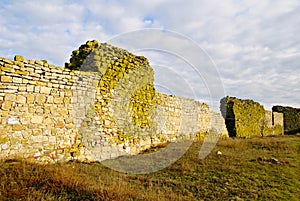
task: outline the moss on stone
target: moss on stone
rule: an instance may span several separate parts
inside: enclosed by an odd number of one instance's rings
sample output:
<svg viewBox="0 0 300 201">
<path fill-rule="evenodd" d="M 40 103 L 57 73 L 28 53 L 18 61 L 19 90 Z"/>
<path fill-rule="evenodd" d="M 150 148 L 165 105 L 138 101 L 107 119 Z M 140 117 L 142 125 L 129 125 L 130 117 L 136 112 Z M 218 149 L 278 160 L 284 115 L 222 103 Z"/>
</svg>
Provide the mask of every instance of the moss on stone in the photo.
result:
<svg viewBox="0 0 300 201">
<path fill-rule="evenodd" d="M 283 113 L 284 121 L 284 132 L 288 134 L 293 134 L 299 132 L 300 132 L 300 109 L 298 108 L 287 107 L 281 106 L 273 106 L 272 111 L 274 112 L 278 112 Z M 279 131 L 279 128 L 278 129 Z"/>
<path fill-rule="evenodd" d="M 155 98 L 154 100 L 155 92 L 153 84 L 143 86 L 139 88 L 133 96 L 130 101 L 129 107 L 131 108 L 131 117 L 136 126 L 142 127 L 142 128 L 147 126 L 150 125 L 151 121 L 152 121 L 150 117 L 151 110 L 155 104 Z"/>
<path fill-rule="evenodd" d="M 15 55 L 14 60 L 15 61 L 24 61 L 24 57 L 20 55 Z"/>
<path fill-rule="evenodd" d="M 65 67 L 72 70 L 79 70 L 81 67 L 86 58 L 95 48 L 99 47 L 100 43 L 98 41 L 94 40 L 92 41 L 87 41 L 86 44 L 84 44 L 79 47 L 79 49 L 73 51 L 71 56 L 70 61 L 69 63 L 66 63 Z"/>
<path fill-rule="evenodd" d="M 103 102 L 99 103 L 95 103 L 95 112 L 99 117 L 101 122 L 108 120 L 110 121 L 110 125 L 103 124 L 103 127 L 107 129 L 113 128 L 118 126 L 116 122 L 106 111 L 110 101 L 114 98 L 112 93 L 126 96 L 131 93 L 129 108 L 130 106 L 130 119 L 134 125 L 140 128 L 144 128 L 148 126 L 154 126 L 151 117 L 155 104 L 154 98 L 155 92 L 153 83 L 154 79 L 154 72 L 146 58 L 142 56 L 135 55 L 121 48 L 115 47 L 105 43 L 100 43 L 94 40 L 95 41 L 88 41 L 84 44 L 80 46 L 78 50 L 74 50 L 70 59 L 70 63 L 66 64 L 67 68 L 86 71 L 92 71 L 100 73 L 101 78 L 99 82 L 99 87 Z M 87 126 L 90 118 L 87 118 L 83 123 Z M 120 139 L 111 139 L 114 141 L 120 141 Z M 121 136 L 125 134 L 119 130 Z M 126 132 L 125 131 L 126 135 L 131 135 Z M 126 136 L 124 139 L 127 140 Z"/>
<path fill-rule="evenodd" d="M 0 144 L 3 144 L 9 141 L 9 139 L 6 135 L 5 137 L 0 137 Z"/>
<path fill-rule="evenodd" d="M 283 134 L 283 126 L 282 126 L 278 124 L 276 124 L 274 130 L 274 134 L 277 135 Z"/>
<path fill-rule="evenodd" d="M 226 126 L 231 137 L 237 137 L 248 138 L 254 136 L 259 136 L 263 135 L 263 122 L 265 115 L 265 111 L 262 105 L 252 100 L 243 100 L 233 97 L 226 97 L 221 100 L 221 112 L 225 119 Z"/>
</svg>

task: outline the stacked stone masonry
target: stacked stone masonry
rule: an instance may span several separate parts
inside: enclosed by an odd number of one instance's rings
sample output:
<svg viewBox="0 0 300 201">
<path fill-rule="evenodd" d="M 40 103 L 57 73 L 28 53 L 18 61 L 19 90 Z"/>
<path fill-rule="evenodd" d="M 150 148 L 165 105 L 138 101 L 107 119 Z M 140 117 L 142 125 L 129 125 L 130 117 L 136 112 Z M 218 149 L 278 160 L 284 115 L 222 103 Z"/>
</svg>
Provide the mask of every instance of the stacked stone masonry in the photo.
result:
<svg viewBox="0 0 300 201">
<path fill-rule="evenodd" d="M 295 108 L 284 106 L 273 106 L 272 110 L 274 114 L 281 115 L 283 115 L 284 123 L 284 132 L 287 134 L 295 134 L 300 132 L 300 108 Z M 274 118 L 276 121 L 275 115 Z"/>
<path fill-rule="evenodd" d="M 225 120 L 226 126 L 230 137 L 240 137 L 247 138 L 255 136 L 261 136 L 280 135 L 284 133 L 283 128 L 283 116 L 281 113 L 269 111 L 264 109 L 262 105 L 252 100 L 243 100 L 233 97 L 228 97 L 228 96 L 221 99 L 221 112 Z"/>
<path fill-rule="evenodd" d="M 80 72 L 72 71 L 51 65 L 44 61 L 39 61 L 25 60 L 19 56 L 13 61 L 3 58 L 0 59 L 1 70 L 0 103 L 1 107 L 0 114 L 1 119 L 0 130 L 0 157 L 2 158 L 15 156 L 40 158 L 45 157 L 49 159 L 59 160 L 68 155 L 78 141 L 76 123 L 78 120 L 72 118 L 72 107 L 77 103 L 84 104 L 85 95 L 92 95 L 95 87 L 98 83 L 92 77 L 96 78 L 98 75 L 80 76 L 82 81 L 76 85 Z M 78 111 L 77 118 L 84 118 L 84 111 Z"/>
<path fill-rule="evenodd" d="M 0 58 L 0 158 L 10 158 L 14 157 L 31 158 L 47 162 L 74 160 L 89 161 L 96 160 L 100 161 L 128 154 L 136 154 L 152 146 L 181 139 L 194 139 L 196 134 L 203 136 L 211 131 L 213 119 L 219 122 L 222 128 L 218 129 L 225 137 L 227 133 L 222 117 L 212 113 L 207 105 L 193 100 L 165 95 L 153 91 L 153 70 L 144 58 L 132 56 L 123 50 L 116 58 L 110 57 L 119 60 L 106 64 L 106 70 L 101 67 L 100 71 L 85 72 L 51 65 L 44 60 L 34 61 L 25 59 L 21 56 L 16 56 L 14 61 L 4 58 Z M 119 77 L 111 70 L 116 68 L 116 63 L 123 67 L 124 58 L 128 58 L 135 65 L 143 64 L 136 76 L 126 76 L 136 72 L 129 68 L 123 72 L 116 84 L 107 78 L 108 72 Z M 128 92 L 128 87 L 132 92 L 140 91 L 138 93 L 124 93 L 124 89 Z M 107 58 L 97 57 L 102 61 Z M 147 87 L 139 88 L 140 84 Z M 140 98 L 144 101 L 139 101 L 136 97 Z M 147 81 L 141 83 L 141 79 Z"/>
<path fill-rule="evenodd" d="M 95 41 L 89 41 L 77 50 L 73 51 L 70 63 L 66 63 L 66 68 L 59 67 L 48 64 L 45 60 L 34 61 L 25 59 L 21 56 L 16 56 L 14 61 L 0 57 L 0 158 L 10 158 L 14 157 L 29 158 L 47 162 L 75 160 L 87 161 L 111 159 L 128 154 L 137 154 L 146 149 L 164 143 L 172 142 L 183 139 L 201 139 L 213 133 L 223 136 L 241 137 L 262 136 L 283 134 L 283 111 L 267 111 L 259 104 L 253 101 L 227 97 L 221 100 L 221 112 L 223 117 L 218 113 L 211 111 L 207 104 L 190 99 L 167 95 L 156 92 L 154 88 L 154 72 L 146 58 L 134 55 L 125 50 Z"/>
</svg>

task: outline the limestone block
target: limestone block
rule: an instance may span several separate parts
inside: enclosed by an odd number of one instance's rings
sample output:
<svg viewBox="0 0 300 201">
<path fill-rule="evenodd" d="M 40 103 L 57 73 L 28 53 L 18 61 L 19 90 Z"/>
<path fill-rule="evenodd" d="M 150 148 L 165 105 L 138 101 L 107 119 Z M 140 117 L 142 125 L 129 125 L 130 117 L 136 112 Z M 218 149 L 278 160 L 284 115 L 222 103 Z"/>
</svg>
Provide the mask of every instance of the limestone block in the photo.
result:
<svg viewBox="0 0 300 201">
<path fill-rule="evenodd" d="M 33 92 L 34 90 L 34 85 L 29 85 L 25 86 L 27 87 L 27 92 Z"/>
<path fill-rule="evenodd" d="M 7 117 L 7 124 L 13 125 L 16 124 L 20 124 L 19 119 L 15 116 L 11 116 Z"/>
<path fill-rule="evenodd" d="M 30 118 L 26 117 L 20 117 L 20 120 L 21 124 L 29 124 L 30 120 Z"/>
<path fill-rule="evenodd" d="M 35 113 L 38 114 L 43 114 L 44 113 L 44 109 L 40 108 L 36 108 L 36 109 Z"/>
<path fill-rule="evenodd" d="M 26 129 L 26 125 L 15 124 L 14 126 L 13 124 L 13 131 L 18 131 L 25 130 Z"/>
<path fill-rule="evenodd" d="M 24 61 L 24 57 L 20 55 L 15 55 L 14 60 L 15 61 L 22 61 L 20 62 Z"/>
<path fill-rule="evenodd" d="M 46 98 L 45 94 L 37 94 L 35 97 L 35 101 L 37 104 L 41 104 L 45 103 L 46 99 Z"/>
<path fill-rule="evenodd" d="M 41 124 L 43 122 L 44 118 L 43 116 L 33 116 L 31 119 L 31 123 L 36 124 Z"/>
<path fill-rule="evenodd" d="M 34 102 L 34 98 L 35 98 L 33 94 L 27 94 L 26 96 L 27 104 L 30 104 Z"/>
<path fill-rule="evenodd" d="M 56 112 L 59 112 L 57 113 L 63 116 L 66 116 L 68 114 L 68 110 L 64 109 L 66 108 L 62 108 Z"/>
<path fill-rule="evenodd" d="M 51 127 L 55 126 L 54 125 L 54 123 L 53 119 L 48 117 L 49 118 L 45 118 L 43 123 Z"/>
<path fill-rule="evenodd" d="M 10 110 L 12 107 L 12 102 L 10 101 L 5 101 L 2 103 L 2 107 L 0 107 L 4 110 Z"/>
<path fill-rule="evenodd" d="M 52 96 L 48 96 L 47 99 L 47 103 L 53 103 L 54 101 L 54 97 Z"/>
<path fill-rule="evenodd" d="M 16 93 L 18 91 L 14 89 L 6 89 L 2 91 L 5 93 Z"/>
<path fill-rule="evenodd" d="M 53 84 L 53 86 L 52 84 L 53 88 L 59 88 L 59 84 Z M 52 80 L 52 82 L 53 82 L 53 81 Z"/>
<path fill-rule="evenodd" d="M 6 94 L 4 100 L 7 101 L 15 102 L 16 100 L 16 95 L 14 94 Z"/>
<path fill-rule="evenodd" d="M 41 74 L 44 72 L 42 70 L 38 69 L 34 71 L 36 72 L 34 73 Z"/>
<path fill-rule="evenodd" d="M 34 80 L 29 80 L 28 83 L 32 85 L 36 85 L 36 81 Z"/>
<path fill-rule="evenodd" d="M 29 107 L 28 110 L 29 113 L 35 113 L 35 108 L 31 107 Z"/>
<path fill-rule="evenodd" d="M 9 115 L 9 111 L 0 110 L 0 116 L 4 116 L 5 117 Z M 1 107 L 1 103 L 0 105 Z"/>
<path fill-rule="evenodd" d="M 2 75 L 1 78 L 1 82 L 3 82 L 3 83 L 7 82 L 11 83 L 13 79 L 11 78 L 13 77 L 7 76 Z"/>
<path fill-rule="evenodd" d="M 70 90 L 66 90 L 64 95 L 67 97 L 71 97 L 72 95 L 72 91 Z"/>
<path fill-rule="evenodd" d="M 43 136 L 39 134 L 40 135 L 35 135 L 30 137 L 32 138 L 30 139 L 33 143 L 37 143 L 41 146 L 42 146 L 43 138 Z"/>
<path fill-rule="evenodd" d="M 17 77 L 13 77 L 13 83 L 22 83 L 22 78 Z"/>
<path fill-rule="evenodd" d="M 45 86 L 49 85 L 47 83 L 50 81 L 46 79 L 41 79 L 37 78 L 37 85 L 40 86 Z"/>
<path fill-rule="evenodd" d="M 55 104 L 59 104 L 63 103 L 63 97 L 55 96 L 54 98 L 54 102 Z"/>
<path fill-rule="evenodd" d="M 18 91 L 23 92 L 24 92 L 28 89 L 27 88 L 26 86 L 19 86 L 18 89 Z M 23 81 L 23 83 L 24 83 L 24 82 Z"/>
<path fill-rule="evenodd" d="M 26 97 L 21 95 L 18 95 L 16 99 L 16 102 L 21 104 L 25 104 L 26 102 Z"/>
<path fill-rule="evenodd" d="M 40 92 L 40 88 L 42 87 L 38 86 L 35 86 L 34 88 L 34 92 L 39 93 Z"/>
<path fill-rule="evenodd" d="M 46 60 L 36 60 L 34 63 L 39 65 L 42 66 L 44 65 L 45 61 Z"/>
<path fill-rule="evenodd" d="M 59 121 L 55 124 L 55 128 L 64 128 L 65 126 L 65 124 L 63 122 Z"/>
<path fill-rule="evenodd" d="M 47 105 L 44 105 L 43 111 L 44 109 L 44 114 L 50 114 L 51 113 L 51 109 L 50 111 L 51 107 L 48 103 Z"/>
<path fill-rule="evenodd" d="M 51 136 L 48 138 L 48 142 L 51 144 L 55 144 L 56 142 L 56 137 L 55 136 Z"/>
<path fill-rule="evenodd" d="M 66 96 L 63 100 L 64 103 L 66 104 L 70 104 L 71 102 L 71 98 L 67 97 Z"/>
<path fill-rule="evenodd" d="M 8 86 L 5 88 L 10 89 L 17 91 L 18 90 L 18 86 Z"/>
<path fill-rule="evenodd" d="M 40 91 L 40 93 L 45 94 L 50 94 L 51 90 L 51 88 L 43 86 L 41 86 Z"/>
<path fill-rule="evenodd" d="M 48 87 L 52 88 L 53 84 L 52 82 L 48 82 L 47 85 Z"/>
</svg>

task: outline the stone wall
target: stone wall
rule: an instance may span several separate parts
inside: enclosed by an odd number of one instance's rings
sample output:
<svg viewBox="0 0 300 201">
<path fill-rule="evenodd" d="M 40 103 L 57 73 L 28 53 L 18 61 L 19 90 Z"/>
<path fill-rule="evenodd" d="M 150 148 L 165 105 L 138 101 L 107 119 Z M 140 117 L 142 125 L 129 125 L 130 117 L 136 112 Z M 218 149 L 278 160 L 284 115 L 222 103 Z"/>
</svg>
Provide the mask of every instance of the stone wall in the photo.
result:
<svg viewBox="0 0 300 201">
<path fill-rule="evenodd" d="M 57 160 L 72 156 L 73 149 L 81 142 L 77 139 L 78 135 L 78 125 L 85 116 L 85 109 L 81 110 L 77 110 L 76 105 L 80 104 L 87 105 L 90 101 L 85 97 L 90 97 L 94 95 L 97 84 L 98 74 L 80 75 L 80 71 L 72 71 L 51 65 L 44 61 L 39 61 L 25 60 L 23 57 L 17 56 L 14 62 L 4 58 L 0 58 L 0 64 L 1 68 L 0 73 L 1 77 L 0 94 L 0 104 L 1 108 L 0 113 L 1 122 L 0 127 L 0 158 L 16 156 L 29 157 L 40 159 L 45 158 Z M 73 114 L 75 110 L 76 114 L 75 119 Z"/>
<path fill-rule="evenodd" d="M 300 133 L 300 108 L 296 108 L 280 106 L 273 106 L 272 111 L 278 115 L 283 115 L 284 123 L 284 129 L 285 133 L 290 134 Z"/>
<path fill-rule="evenodd" d="M 136 154 L 152 146 L 181 139 L 194 139 L 196 135 L 203 138 L 213 127 L 212 122 L 221 122 L 222 129 L 215 129 L 226 135 L 225 125 L 220 116 L 211 112 L 207 105 L 190 99 L 169 96 L 155 92 L 153 85 L 153 71 L 146 58 L 134 55 L 124 50 L 105 44 L 99 44 L 94 41 L 85 44 L 80 50 L 74 51 L 71 60 L 81 63 L 79 68 L 76 63 L 66 64 L 73 69 L 57 67 L 49 64 L 45 61 L 26 60 L 21 56 L 16 56 L 14 61 L 0 57 L 0 158 L 22 157 L 35 159 L 43 161 L 92 160 L 100 161 L 128 154 Z M 88 52 L 91 59 L 82 60 L 82 55 L 87 55 Z M 96 49 L 90 50 L 89 47 L 100 47 Z"/>
<path fill-rule="evenodd" d="M 223 137 L 228 135 L 224 121 L 220 114 L 215 112 L 211 111 L 208 105 L 204 103 L 199 102 L 192 99 L 184 98 L 157 93 L 156 95 L 157 103 L 157 108 L 158 112 L 155 118 L 155 121 L 157 125 L 156 133 L 159 138 L 169 141 L 173 141 L 178 138 L 187 139 L 191 139 L 195 138 L 195 134 L 197 134 L 196 137 L 202 139 L 213 129 L 218 130 L 221 137 Z"/>
<path fill-rule="evenodd" d="M 278 113 L 265 110 L 262 105 L 252 100 L 242 100 L 234 97 L 230 97 L 226 96 L 221 101 L 221 112 L 225 120 L 226 125 L 230 137 L 244 137 L 246 138 L 254 136 L 263 136 L 276 135 L 283 134 L 283 116 Z"/>
</svg>

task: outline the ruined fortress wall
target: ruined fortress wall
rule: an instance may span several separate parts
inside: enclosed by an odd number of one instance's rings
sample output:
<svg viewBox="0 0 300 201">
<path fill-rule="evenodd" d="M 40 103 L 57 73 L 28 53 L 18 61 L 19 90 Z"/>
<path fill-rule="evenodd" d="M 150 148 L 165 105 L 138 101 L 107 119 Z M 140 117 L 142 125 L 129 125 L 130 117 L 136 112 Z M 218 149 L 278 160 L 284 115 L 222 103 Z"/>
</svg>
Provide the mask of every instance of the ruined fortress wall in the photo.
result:
<svg viewBox="0 0 300 201">
<path fill-rule="evenodd" d="M 70 151 L 77 142 L 78 131 L 76 126 L 85 115 L 85 111 L 77 110 L 75 116 L 73 108 L 77 104 L 87 105 L 89 100 L 86 97 L 94 96 L 97 83 L 97 75 L 81 76 L 79 82 L 79 72 L 64 69 L 47 64 L 45 61 L 39 61 L 25 60 L 21 57 L 16 57 L 14 62 L 3 58 L 0 59 L 0 73 L 1 77 L 0 94 L 0 116 L 1 120 L 0 129 L 0 158 L 15 156 L 30 157 L 39 158 L 45 156 L 49 158 L 58 159 L 65 156 L 65 153 Z"/>
<path fill-rule="evenodd" d="M 131 123 L 128 128 L 126 124 L 120 127 L 123 122 L 128 122 L 128 118 L 124 120 L 115 118 L 117 113 L 121 118 L 123 109 L 121 106 L 124 96 L 117 93 L 123 91 L 115 89 L 109 93 L 103 94 L 103 86 L 98 85 L 103 76 L 96 72 L 83 72 L 49 65 L 46 61 L 37 61 L 27 60 L 20 56 L 16 56 L 14 61 L 0 57 L 0 158 L 20 157 L 33 158 L 43 161 L 63 161 L 75 159 L 82 160 L 104 160 L 127 154 L 136 154 L 143 150 L 160 143 L 171 141 L 196 133 L 209 132 L 211 116 L 207 105 L 190 99 L 169 96 L 161 94 L 156 96 L 156 100 L 160 100 L 154 108 L 153 125 L 141 128 Z M 126 129 L 132 129 L 138 132 L 147 130 L 148 135 L 134 136 L 127 135 Z M 124 106 L 131 110 L 124 110 L 129 112 L 136 107 Z"/>
<path fill-rule="evenodd" d="M 283 116 L 277 113 L 270 111 L 265 110 L 262 105 L 252 100 L 243 100 L 233 97 L 226 97 L 221 100 L 221 112 L 225 119 L 227 128 L 229 132 L 229 136 L 234 137 L 244 137 L 246 138 L 254 136 L 263 136 L 283 134 Z"/>
<path fill-rule="evenodd" d="M 195 133 L 198 137 L 202 138 L 213 129 L 217 130 L 220 135 L 224 137 L 228 135 L 224 120 L 219 113 L 211 111 L 208 105 L 204 103 L 199 102 L 192 99 L 184 98 L 157 93 L 156 97 L 157 99 L 157 108 L 158 112 L 156 118 L 157 128 L 156 133 L 162 137 L 170 141 L 179 138 L 187 139 L 191 139 L 195 137 Z"/>
<path fill-rule="evenodd" d="M 156 117 L 157 129 L 157 134 L 169 140 L 172 140 L 172 138 L 180 136 L 183 138 L 191 138 L 196 132 L 205 133 L 209 132 L 210 128 L 211 118 L 210 114 L 210 110 L 207 104 L 198 102 L 192 99 L 183 98 L 157 93 L 156 97 L 157 99 L 157 110 L 159 111 Z"/>
<path fill-rule="evenodd" d="M 272 110 L 274 114 L 281 115 L 283 116 L 284 126 L 284 130 L 286 134 L 294 134 L 300 132 L 300 108 L 296 108 L 280 106 L 273 106 Z"/>
<path fill-rule="evenodd" d="M 283 114 L 266 110 L 265 113 L 265 117 L 262 125 L 261 125 L 263 129 L 262 135 L 264 136 L 275 135 L 282 135 L 284 134 L 283 125 Z"/>
</svg>

